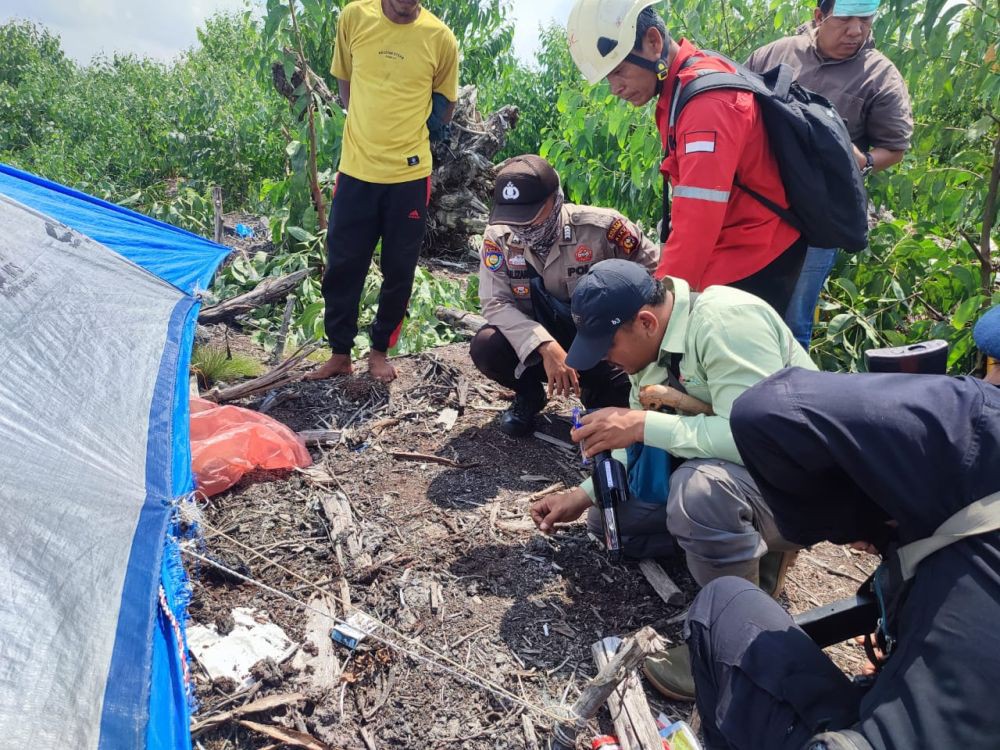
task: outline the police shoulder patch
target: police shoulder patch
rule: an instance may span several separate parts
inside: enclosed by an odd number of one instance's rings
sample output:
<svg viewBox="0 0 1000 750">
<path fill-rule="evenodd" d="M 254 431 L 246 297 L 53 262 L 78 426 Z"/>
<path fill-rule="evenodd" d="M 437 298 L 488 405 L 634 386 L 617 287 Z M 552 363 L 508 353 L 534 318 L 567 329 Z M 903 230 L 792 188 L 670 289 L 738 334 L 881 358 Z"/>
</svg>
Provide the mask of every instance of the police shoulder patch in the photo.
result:
<svg viewBox="0 0 1000 750">
<path fill-rule="evenodd" d="M 484 240 L 483 244 L 482 253 L 483 262 L 485 267 L 492 272 L 498 272 L 504 268 L 504 256 L 503 252 L 499 246 L 491 240 Z"/>
<path fill-rule="evenodd" d="M 607 239 L 618 247 L 628 255 L 639 245 L 639 239 L 636 235 L 620 217 L 613 221 L 608 230 L 607 235 Z"/>
</svg>

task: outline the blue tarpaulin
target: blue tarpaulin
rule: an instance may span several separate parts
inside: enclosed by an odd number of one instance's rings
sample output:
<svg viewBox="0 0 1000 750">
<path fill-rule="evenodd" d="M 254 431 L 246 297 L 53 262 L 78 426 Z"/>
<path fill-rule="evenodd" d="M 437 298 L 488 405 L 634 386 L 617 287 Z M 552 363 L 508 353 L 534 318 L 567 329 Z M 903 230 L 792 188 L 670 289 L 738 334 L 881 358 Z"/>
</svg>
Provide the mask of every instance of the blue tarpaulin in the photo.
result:
<svg viewBox="0 0 1000 750">
<path fill-rule="evenodd" d="M 0 734 L 10 746 L 42 748 L 190 748 L 189 711 L 181 659 L 187 583 L 169 532 L 174 500 L 193 490 L 188 431 L 187 375 L 198 308 L 197 292 L 206 288 L 228 249 L 185 231 L 0 164 L 0 335 L 6 360 L 0 368 L 0 442 L 11 448 L 0 453 L 0 569 L 11 572 L 0 611 Z"/>
</svg>

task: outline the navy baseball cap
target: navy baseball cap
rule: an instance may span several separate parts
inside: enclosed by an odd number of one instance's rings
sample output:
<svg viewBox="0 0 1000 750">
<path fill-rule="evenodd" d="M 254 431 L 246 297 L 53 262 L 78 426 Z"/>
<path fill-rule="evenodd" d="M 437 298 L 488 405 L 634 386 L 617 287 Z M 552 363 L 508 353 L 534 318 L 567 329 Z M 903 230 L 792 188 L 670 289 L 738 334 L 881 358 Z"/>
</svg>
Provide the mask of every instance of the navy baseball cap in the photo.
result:
<svg viewBox="0 0 1000 750">
<path fill-rule="evenodd" d="M 983 354 L 994 359 L 1000 359 L 1000 305 L 996 305 L 984 314 L 977 323 L 972 332 L 977 346 Z"/>
<path fill-rule="evenodd" d="M 616 332 L 623 323 L 632 320 L 655 290 L 655 281 L 644 267 L 637 263 L 622 259 L 609 259 L 595 264 L 574 290 L 571 303 L 572 316 L 578 330 L 568 353 L 566 362 L 573 370 L 584 371 L 593 368 L 606 356 Z"/>
</svg>

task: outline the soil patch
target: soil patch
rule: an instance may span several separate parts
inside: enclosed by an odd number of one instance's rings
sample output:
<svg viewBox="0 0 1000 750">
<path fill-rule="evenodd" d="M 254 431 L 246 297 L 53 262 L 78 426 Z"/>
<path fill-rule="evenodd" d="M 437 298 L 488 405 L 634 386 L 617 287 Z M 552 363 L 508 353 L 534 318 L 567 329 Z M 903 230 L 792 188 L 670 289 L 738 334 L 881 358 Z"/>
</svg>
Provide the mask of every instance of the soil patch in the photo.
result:
<svg viewBox="0 0 1000 750">
<path fill-rule="evenodd" d="M 195 665 L 200 707 L 196 722 L 266 696 L 303 693 L 302 699 L 244 717 L 246 721 L 306 733 L 333 748 L 529 748 L 521 714 L 526 715 L 544 745 L 552 719 L 544 712 L 573 701 L 595 671 L 589 649 L 595 640 L 653 625 L 665 636 L 679 640 L 682 615 L 696 589 L 681 560 L 664 561 L 665 569 L 688 596 L 682 606 L 666 607 L 633 564 L 611 565 L 581 521 L 547 539 L 533 531 L 524 498 L 559 481 L 570 487 L 582 478 L 577 451 L 534 438 L 514 440 L 496 430 L 496 420 L 510 396 L 478 374 L 468 359 L 467 345 L 456 344 L 396 361 L 400 378 L 387 388 L 360 374 L 320 383 L 296 382 L 270 401 L 268 413 L 297 430 L 333 429 L 342 431 L 341 443 L 314 452 L 315 467 L 305 473 L 257 474 L 204 504 L 205 533 L 199 553 L 296 600 L 299 604 L 201 564 L 190 566 L 196 582 L 191 611 L 193 622 L 230 628 L 233 607 L 250 607 L 282 628 L 301 648 L 283 664 L 261 666 L 261 680 L 248 690 L 210 679 Z M 298 658 L 317 654 L 330 624 L 317 635 L 307 624 L 315 613 L 305 605 L 318 587 L 339 596 L 346 586 L 352 604 L 391 627 L 393 647 L 368 639 L 355 653 L 335 645 L 341 678 L 317 689 L 309 669 L 295 667 Z M 784 602 L 794 613 L 851 594 L 875 559 L 827 544 L 805 551 L 788 578 Z M 279 747 L 273 736 L 231 719 L 196 736 L 204 749 Z M 540 429 L 557 440 L 568 441 L 570 402 L 551 402 Z M 841 666 L 856 672 L 865 658 L 860 647 L 843 644 L 830 650 Z M 692 706 L 663 701 L 649 688 L 650 705 L 673 718 L 689 718 Z M 334 498 L 348 509 L 351 531 L 338 534 L 329 507 Z M 612 730 L 605 711 L 578 746 L 588 747 L 591 736 Z M 452 674 L 463 669 L 506 692 L 500 695 Z M 416 641 L 439 654 L 429 664 Z M 236 348 L 247 353 L 253 346 L 242 341 Z"/>
</svg>

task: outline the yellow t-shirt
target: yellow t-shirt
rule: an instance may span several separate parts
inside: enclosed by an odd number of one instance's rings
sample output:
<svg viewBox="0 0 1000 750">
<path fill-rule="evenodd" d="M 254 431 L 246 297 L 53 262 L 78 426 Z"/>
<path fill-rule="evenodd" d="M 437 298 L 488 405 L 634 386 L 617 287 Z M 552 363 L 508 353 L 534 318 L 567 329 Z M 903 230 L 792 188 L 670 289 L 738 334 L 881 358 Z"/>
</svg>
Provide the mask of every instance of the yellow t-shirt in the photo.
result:
<svg viewBox="0 0 1000 750">
<path fill-rule="evenodd" d="M 451 30 L 427 9 L 422 7 L 416 20 L 407 24 L 395 24 L 384 15 L 380 0 L 356 0 L 343 8 L 339 21 L 331 73 L 337 78 L 350 81 L 350 95 L 339 170 L 355 178 L 374 183 L 393 184 L 426 177 L 432 172 L 432 159 L 426 122 L 430 114 L 432 93 L 439 93 L 456 102 L 458 91 L 458 44 Z"/>
</svg>

